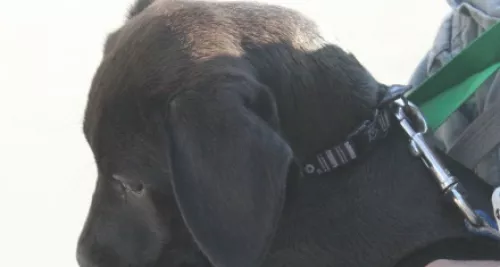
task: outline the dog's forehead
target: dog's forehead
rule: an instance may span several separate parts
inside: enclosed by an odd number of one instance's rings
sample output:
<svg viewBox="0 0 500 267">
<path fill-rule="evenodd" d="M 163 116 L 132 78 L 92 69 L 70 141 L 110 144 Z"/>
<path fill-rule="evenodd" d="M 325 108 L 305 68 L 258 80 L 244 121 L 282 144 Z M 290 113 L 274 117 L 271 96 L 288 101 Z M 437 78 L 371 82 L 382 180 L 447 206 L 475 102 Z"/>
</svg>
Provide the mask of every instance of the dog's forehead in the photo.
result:
<svg viewBox="0 0 500 267">
<path fill-rule="evenodd" d="M 98 75 L 90 93 L 84 119 L 84 131 L 90 144 L 94 149 L 104 151 L 108 154 L 138 154 L 147 147 L 153 147 L 150 143 L 155 141 L 164 122 L 162 120 L 165 114 L 165 99 L 161 96 L 155 97 L 149 94 L 151 89 L 158 82 L 147 77 L 143 80 L 135 81 L 133 76 L 138 74 L 131 74 L 126 69 L 123 75 L 113 69 Z M 115 68 L 119 70 L 121 68 L 109 63 L 109 69 Z"/>
<path fill-rule="evenodd" d="M 126 116 L 136 116 L 141 112 L 151 112 L 154 108 L 159 107 L 158 103 L 168 98 L 170 93 L 178 89 L 182 70 L 190 64 L 187 55 L 179 47 L 178 39 L 173 38 L 171 31 L 163 23 L 160 18 L 141 18 L 127 23 L 111 35 L 109 48 L 104 55 L 95 73 L 92 81 L 87 104 L 87 111 L 85 117 L 85 124 L 95 124 L 97 120 L 109 118 L 114 114 L 121 117 Z"/>
<path fill-rule="evenodd" d="M 167 148 L 165 145 L 167 140 L 165 125 L 161 111 L 161 107 L 152 107 L 140 101 L 134 103 L 132 100 L 126 99 L 121 102 L 117 101 L 107 104 L 102 108 L 97 108 L 88 112 L 85 121 L 86 135 L 95 157 L 99 169 L 106 170 L 107 174 L 114 173 L 118 173 L 129 176 L 132 174 L 144 174 L 153 170 L 151 167 L 161 167 Z"/>
</svg>

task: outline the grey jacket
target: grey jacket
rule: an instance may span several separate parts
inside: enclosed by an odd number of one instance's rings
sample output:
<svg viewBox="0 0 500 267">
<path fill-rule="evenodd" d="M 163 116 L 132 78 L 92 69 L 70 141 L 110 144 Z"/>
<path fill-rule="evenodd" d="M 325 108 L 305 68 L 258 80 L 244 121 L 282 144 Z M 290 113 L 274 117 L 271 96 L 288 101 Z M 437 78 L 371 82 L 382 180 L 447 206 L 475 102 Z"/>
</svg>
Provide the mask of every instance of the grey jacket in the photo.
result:
<svg viewBox="0 0 500 267">
<path fill-rule="evenodd" d="M 448 0 L 448 4 L 452 7 L 452 11 L 441 24 L 433 45 L 416 69 L 410 80 L 410 84 L 417 86 L 428 77 L 436 72 L 446 63 L 459 53 L 472 41 L 488 28 L 500 20 L 500 0 Z M 436 131 L 435 136 L 445 150 L 450 149 L 451 145 L 467 126 L 496 99 L 500 97 L 500 72 L 497 72 L 485 82 L 471 98 L 461 107 Z M 482 159 L 475 169 L 478 175 L 494 186 L 500 186 L 500 147 L 497 147 Z"/>
</svg>

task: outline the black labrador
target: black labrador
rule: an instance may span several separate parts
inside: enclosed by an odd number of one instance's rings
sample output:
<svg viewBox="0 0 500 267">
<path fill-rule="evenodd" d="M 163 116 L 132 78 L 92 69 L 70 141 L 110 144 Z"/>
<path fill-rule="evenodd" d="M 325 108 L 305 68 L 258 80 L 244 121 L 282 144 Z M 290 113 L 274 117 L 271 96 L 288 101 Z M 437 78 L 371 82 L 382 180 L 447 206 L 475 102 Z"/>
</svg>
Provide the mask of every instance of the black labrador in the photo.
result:
<svg viewBox="0 0 500 267">
<path fill-rule="evenodd" d="M 95 74 L 88 98 L 84 123 L 84 133 L 93 152 L 98 170 L 98 178 L 89 213 L 78 243 L 77 258 L 81 267 L 162 266 L 207 266 L 222 267 L 287 266 L 291 267 L 356 266 L 376 267 L 399 266 L 422 266 L 435 259 L 500 259 L 500 245 L 489 239 L 468 234 L 464 226 L 463 219 L 453 206 L 443 201 L 439 189 L 422 163 L 408 153 L 408 141 L 403 132 L 396 127 L 367 154 L 342 168 L 317 177 L 304 177 L 302 163 L 317 152 L 341 142 L 365 120 L 372 118 L 374 110 L 388 86 L 378 83 L 353 55 L 323 40 L 312 22 L 296 12 L 282 7 L 255 3 L 152 0 L 140 0 L 133 6 L 126 24 L 108 36 L 102 61 Z M 471 180 L 473 204 L 486 203 L 490 189 L 479 181 Z M 459 166 L 453 169 L 463 175 L 471 174 Z"/>
</svg>

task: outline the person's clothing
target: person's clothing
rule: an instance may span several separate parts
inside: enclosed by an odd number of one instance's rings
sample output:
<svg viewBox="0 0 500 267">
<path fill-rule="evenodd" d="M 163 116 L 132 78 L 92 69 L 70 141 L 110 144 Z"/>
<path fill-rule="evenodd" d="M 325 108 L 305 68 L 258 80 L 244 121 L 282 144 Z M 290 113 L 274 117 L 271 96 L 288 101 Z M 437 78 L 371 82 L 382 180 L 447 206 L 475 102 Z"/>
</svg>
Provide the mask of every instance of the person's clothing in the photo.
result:
<svg viewBox="0 0 500 267">
<path fill-rule="evenodd" d="M 416 86 L 435 73 L 466 47 L 475 39 L 500 20 L 500 0 L 447 0 L 453 11 L 445 19 L 441 25 L 431 48 L 420 63 L 410 79 L 410 84 Z M 487 80 L 467 102 L 455 112 L 449 118 L 436 132 L 435 136 L 443 147 L 447 151 L 462 132 L 475 118 L 500 97 L 500 70 Z M 499 145 L 479 162 L 475 169 L 476 173 L 490 184 L 496 186 L 500 186 L 500 147 Z"/>
</svg>

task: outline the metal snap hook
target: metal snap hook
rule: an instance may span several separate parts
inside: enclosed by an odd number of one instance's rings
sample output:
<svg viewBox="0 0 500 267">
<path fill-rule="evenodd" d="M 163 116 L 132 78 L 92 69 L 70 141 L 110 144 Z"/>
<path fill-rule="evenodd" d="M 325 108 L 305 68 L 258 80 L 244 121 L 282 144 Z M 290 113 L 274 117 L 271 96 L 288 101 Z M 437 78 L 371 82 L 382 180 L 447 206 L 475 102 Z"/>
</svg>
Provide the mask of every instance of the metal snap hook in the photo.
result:
<svg viewBox="0 0 500 267">
<path fill-rule="evenodd" d="M 426 168 L 430 171 L 446 197 L 453 202 L 470 224 L 479 227 L 483 222 L 470 206 L 465 197 L 459 189 L 461 186 L 459 182 L 449 171 L 427 143 L 423 135 L 429 130 L 425 118 L 417 106 L 404 98 L 399 98 L 394 101 L 394 115 L 399 121 L 401 126 L 410 139 L 410 151 L 413 156 L 420 157 Z"/>
</svg>

